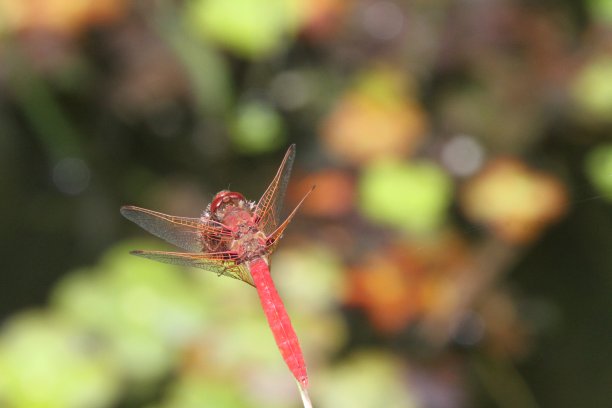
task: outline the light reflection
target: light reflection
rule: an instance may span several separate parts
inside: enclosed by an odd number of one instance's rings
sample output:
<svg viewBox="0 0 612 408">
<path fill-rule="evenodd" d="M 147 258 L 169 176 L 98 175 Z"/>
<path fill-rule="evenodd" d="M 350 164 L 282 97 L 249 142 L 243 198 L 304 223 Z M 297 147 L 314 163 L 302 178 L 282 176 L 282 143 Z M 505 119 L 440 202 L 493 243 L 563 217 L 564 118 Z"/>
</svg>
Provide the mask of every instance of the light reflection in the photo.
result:
<svg viewBox="0 0 612 408">
<path fill-rule="evenodd" d="M 476 141 L 473 137 L 461 134 L 454 137 L 443 147 L 441 159 L 445 167 L 456 176 L 465 177 L 472 175 L 482 167 L 484 158 L 484 152 L 482 147 Z"/>
<path fill-rule="evenodd" d="M 82 160 L 77 158 L 63 158 L 54 167 L 52 173 L 53 182 L 62 193 L 72 195 L 77 195 L 84 191 L 88 187 L 90 180 L 90 170 L 86 163 Z"/>
<path fill-rule="evenodd" d="M 277 104 L 283 109 L 291 111 L 300 109 L 307 105 L 312 98 L 312 94 L 311 85 L 305 76 L 301 73 L 293 71 L 288 71 L 280 74 L 274 78 L 270 86 L 270 94 Z"/>
</svg>

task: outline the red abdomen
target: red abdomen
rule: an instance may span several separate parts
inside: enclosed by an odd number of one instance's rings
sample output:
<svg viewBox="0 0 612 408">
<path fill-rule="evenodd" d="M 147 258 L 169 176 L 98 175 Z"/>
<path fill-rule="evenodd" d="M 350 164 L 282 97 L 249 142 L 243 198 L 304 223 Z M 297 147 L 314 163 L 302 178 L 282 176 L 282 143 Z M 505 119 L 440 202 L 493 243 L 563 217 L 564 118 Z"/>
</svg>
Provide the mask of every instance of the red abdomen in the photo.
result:
<svg viewBox="0 0 612 408">
<path fill-rule="evenodd" d="M 252 277 L 254 282 L 266 317 L 273 334 L 278 347 L 288 367 L 303 388 L 306 389 L 308 385 L 308 381 L 305 363 L 298 339 L 285 308 L 272 280 L 267 262 L 263 258 L 258 258 L 249 263 Z"/>
</svg>

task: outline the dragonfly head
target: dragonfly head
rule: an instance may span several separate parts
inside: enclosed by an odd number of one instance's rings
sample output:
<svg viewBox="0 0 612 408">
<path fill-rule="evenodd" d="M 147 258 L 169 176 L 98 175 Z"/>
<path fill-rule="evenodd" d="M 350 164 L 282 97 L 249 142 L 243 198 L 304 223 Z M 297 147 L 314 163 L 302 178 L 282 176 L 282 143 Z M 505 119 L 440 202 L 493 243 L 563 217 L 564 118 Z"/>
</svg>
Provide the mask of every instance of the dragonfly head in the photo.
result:
<svg viewBox="0 0 612 408">
<path fill-rule="evenodd" d="M 246 200 L 244 196 L 238 192 L 234 192 L 226 190 L 223 190 L 216 194 L 212 201 L 210 205 L 210 214 L 216 215 L 218 211 L 223 212 L 226 206 L 231 205 L 237 207 L 245 204 Z"/>
</svg>

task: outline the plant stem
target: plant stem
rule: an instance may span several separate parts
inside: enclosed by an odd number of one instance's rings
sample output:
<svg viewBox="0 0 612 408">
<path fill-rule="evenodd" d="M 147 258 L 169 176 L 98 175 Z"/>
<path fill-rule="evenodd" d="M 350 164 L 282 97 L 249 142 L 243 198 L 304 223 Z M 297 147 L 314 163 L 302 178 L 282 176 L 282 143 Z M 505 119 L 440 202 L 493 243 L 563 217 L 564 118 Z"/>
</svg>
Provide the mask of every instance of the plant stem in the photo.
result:
<svg viewBox="0 0 612 408">
<path fill-rule="evenodd" d="M 312 408 L 312 404 L 309 397 L 308 393 L 306 389 L 302 387 L 300 383 L 296 381 L 299 389 L 303 404 L 304 408 Z"/>
</svg>

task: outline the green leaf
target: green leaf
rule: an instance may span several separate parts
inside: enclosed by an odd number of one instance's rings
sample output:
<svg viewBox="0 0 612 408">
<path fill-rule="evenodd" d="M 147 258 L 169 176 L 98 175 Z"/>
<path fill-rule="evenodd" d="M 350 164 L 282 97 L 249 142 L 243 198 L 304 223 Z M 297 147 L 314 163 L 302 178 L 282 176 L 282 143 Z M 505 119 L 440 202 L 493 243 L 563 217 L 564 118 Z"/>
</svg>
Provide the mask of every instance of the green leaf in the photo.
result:
<svg viewBox="0 0 612 408">
<path fill-rule="evenodd" d="M 359 202 L 360 208 L 363 214 L 372 221 L 401 228 L 417 233 L 425 233 L 437 228 L 443 221 L 452 195 L 452 183 L 444 171 L 434 164 L 429 162 L 405 163 L 394 161 L 384 160 L 372 164 L 366 167 L 360 179 L 359 186 L 360 197 Z"/>
<path fill-rule="evenodd" d="M 612 144 L 605 144 L 594 149 L 587 155 L 585 166 L 585 170 L 588 177 L 595 187 L 607 200 L 612 201 Z"/>
<path fill-rule="evenodd" d="M 283 47 L 292 32 L 297 28 L 299 10 L 297 2 L 292 0 L 194 0 L 187 9 L 189 23 L 195 32 L 213 40 L 242 56 L 256 58 L 270 54 L 277 51 Z"/>
<path fill-rule="evenodd" d="M 12 408 L 39 408 L 104 407 L 109 406 L 117 396 L 120 388 L 120 382 L 115 361 L 109 353 L 107 348 L 93 337 L 65 320 L 49 314 L 31 312 L 18 315 L 3 331 L 0 340 L 0 401 Z"/>
<path fill-rule="evenodd" d="M 407 386 L 407 379 L 402 375 L 403 367 L 394 356 L 379 352 L 362 352 L 352 356 L 323 375 L 319 383 L 313 378 L 313 396 L 321 407 L 340 407 L 363 408 L 379 407 L 394 408 L 412 408 L 417 406 Z"/>
<path fill-rule="evenodd" d="M 282 145 L 284 141 L 284 127 L 282 119 L 277 112 L 273 108 L 266 104 L 258 102 L 250 102 L 238 108 L 238 109 L 231 128 L 231 133 L 232 141 L 239 151 L 245 153 L 254 154 L 272 151 Z"/>
<path fill-rule="evenodd" d="M 594 19 L 609 23 L 612 23 L 612 0 L 588 0 L 587 3 L 588 10 L 589 10 L 591 15 Z"/>
<path fill-rule="evenodd" d="M 610 79 L 612 76 L 612 57 L 607 56 L 596 58 L 583 68 L 577 77 L 573 86 L 573 93 L 576 101 L 584 112 L 601 120 L 608 121 L 612 119 L 610 112 L 612 112 L 612 82 Z"/>
</svg>

